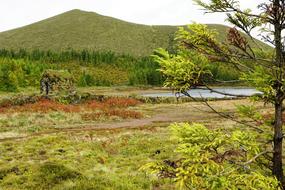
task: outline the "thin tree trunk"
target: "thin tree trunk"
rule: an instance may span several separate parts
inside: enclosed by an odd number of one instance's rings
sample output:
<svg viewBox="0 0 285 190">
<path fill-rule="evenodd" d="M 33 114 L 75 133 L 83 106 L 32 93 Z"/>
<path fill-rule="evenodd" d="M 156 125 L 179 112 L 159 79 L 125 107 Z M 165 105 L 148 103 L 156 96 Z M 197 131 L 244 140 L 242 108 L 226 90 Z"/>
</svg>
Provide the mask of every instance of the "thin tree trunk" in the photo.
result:
<svg viewBox="0 0 285 190">
<path fill-rule="evenodd" d="M 282 87 L 282 83 L 279 81 L 283 81 L 284 71 L 284 64 L 282 44 L 282 27 L 280 21 L 280 13 L 279 9 L 280 5 L 280 0 L 274 0 L 273 3 L 274 19 L 275 17 L 274 30 L 275 47 L 276 57 L 276 67 L 280 69 L 276 72 L 276 80 L 275 87 L 274 87 L 276 91 L 275 102 L 275 116 L 274 133 L 273 144 L 274 142 L 273 151 L 273 167 L 272 172 L 276 177 L 282 185 L 283 189 L 285 190 L 285 186 L 283 173 L 282 160 L 282 152 L 283 136 L 282 127 L 283 123 L 282 116 L 282 108 L 283 104 L 284 94 Z"/>
<path fill-rule="evenodd" d="M 273 143 L 274 141 L 273 154 L 273 169 L 272 171 L 273 173 L 279 181 L 281 184 L 282 182 L 283 189 L 285 189 L 285 185 L 283 181 L 283 176 L 282 157 L 282 143 L 283 139 L 282 128 L 283 123 L 282 120 L 282 101 L 280 102 L 276 102 L 275 105 L 275 117 L 274 132 L 274 136 Z"/>
</svg>

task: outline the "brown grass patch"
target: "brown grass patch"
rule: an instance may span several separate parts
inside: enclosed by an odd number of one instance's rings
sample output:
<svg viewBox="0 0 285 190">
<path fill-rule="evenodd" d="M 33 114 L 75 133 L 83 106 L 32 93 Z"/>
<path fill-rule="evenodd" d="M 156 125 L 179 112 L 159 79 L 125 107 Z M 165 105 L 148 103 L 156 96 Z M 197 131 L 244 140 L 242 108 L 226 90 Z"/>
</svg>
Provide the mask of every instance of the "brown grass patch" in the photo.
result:
<svg viewBox="0 0 285 190">
<path fill-rule="evenodd" d="M 100 112 L 92 113 L 88 113 L 82 114 L 82 119 L 86 121 L 95 120 L 97 120 L 103 117 L 109 117 L 116 116 L 124 119 L 133 118 L 138 119 L 143 117 L 143 115 L 139 112 L 134 111 L 130 110 L 126 110 L 110 109 L 106 109 Z"/>
</svg>

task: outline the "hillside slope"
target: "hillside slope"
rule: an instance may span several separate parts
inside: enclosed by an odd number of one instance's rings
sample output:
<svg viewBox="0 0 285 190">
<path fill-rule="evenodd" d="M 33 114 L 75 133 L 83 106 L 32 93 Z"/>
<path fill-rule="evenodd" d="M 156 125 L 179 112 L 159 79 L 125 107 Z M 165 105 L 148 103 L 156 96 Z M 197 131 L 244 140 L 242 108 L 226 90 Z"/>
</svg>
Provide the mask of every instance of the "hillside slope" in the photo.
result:
<svg viewBox="0 0 285 190">
<path fill-rule="evenodd" d="M 144 55 L 149 55 L 156 48 L 161 47 L 166 48 L 171 47 L 174 33 L 177 29 L 177 26 L 153 26 L 134 24 L 110 17 L 104 16 L 91 12 L 87 12 L 79 10 L 73 10 L 50 18 L 24 27 L 0 33 L 0 48 L 13 49 L 17 49 L 22 48 L 27 49 L 56 50 L 60 50 L 70 48 L 77 50 L 85 49 L 98 50 L 109 50 L 118 53 L 124 53 L 137 56 Z M 228 27 L 221 25 L 209 25 L 210 28 L 215 28 L 220 34 L 219 39 L 224 38 L 226 31 Z"/>
</svg>

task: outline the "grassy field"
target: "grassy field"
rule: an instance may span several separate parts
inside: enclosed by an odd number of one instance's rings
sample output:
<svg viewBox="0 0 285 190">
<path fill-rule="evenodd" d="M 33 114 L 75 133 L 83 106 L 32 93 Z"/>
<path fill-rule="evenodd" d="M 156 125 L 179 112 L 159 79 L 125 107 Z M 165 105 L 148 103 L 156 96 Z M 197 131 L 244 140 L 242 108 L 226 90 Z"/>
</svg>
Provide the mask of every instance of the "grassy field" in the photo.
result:
<svg viewBox="0 0 285 190">
<path fill-rule="evenodd" d="M 127 53 L 134 56 L 147 56 L 151 54 L 153 50 L 160 47 L 169 49 L 169 50 L 173 49 L 174 41 L 174 34 L 177 30 L 177 26 L 153 26 L 136 24 L 127 22 L 113 18 L 104 16 L 91 12 L 87 12 L 79 10 L 73 10 L 53 17 L 24 27 L 0 33 L 0 48 L 13 49 L 17 49 L 21 48 L 31 50 L 37 49 L 48 50 L 54 50 L 56 51 L 71 48 L 75 50 L 81 50 L 86 49 L 100 51 L 111 51 L 117 53 Z M 218 39 L 223 40 L 225 39 L 228 26 L 211 24 L 208 26 L 213 29 L 216 29 L 219 34 Z M 259 41 L 258 43 L 262 45 L 268 47 Z"/>
<path fill-rule="evenodd" d="M 200 122 L 211 128 L 222 127 L 230 130 L 234 123 L 219 117 L 199 102 L 150 104 L 139 102 L 138 100 L 125 97 L 131 94 L 142 93 L 144 89 L 123 87 L 125 88 L 98 88 L 92 90 L 107 95 L 120 95 L 119 98 L 108 98 L 102 101 L 91 100 L 74 105 L 64 104 L 41 98 L 38 102 L 15 106 L 10 105 L 0 108 L 0 187 L 5 190 L 32 189 L 38 190 L 55 189 L 76 189 L 80 190 L 95 189 L 125 190 L 144 189 L 166 190 L 175 188 L 173 181 L 160 180 L 155 176 L 147 175 L 138 169 L 143 165 L 154 160 L 163 160 L 174 158 L 173 150 L 176 145 L 176 141 L 172 139 L 168 127 L 171 122 Z M 214 101 L 209 104 L 220 110 L 234 111 L 237 104 L 248 104 L 249 100 L 231 100 L 226 101 Z M 0 94 L 0 99 L 18 95 L 16 94 Z M 145 92 L 156 92 L 162 89 L 150 89 Z M 260 105 L 260 107 L 266 110 L 271 108 Z M 90 88 L 80 90 L 92 92 Z M 28 91 L 23 94 L 29 95 Z"/>
<path fill-rule="evenodd" d="M 91 132 L 70 133 L 62 134 L 45 135 L 17 141 L 9 141 L 3 142 L 0 149 L 3 154 L 1 155 L 0 184 L 3 189 L 89 189 L 131 189 L 153 189 L 158 186 L 161 189 L 168 189 L 173 186 L 169 183 L 165 182 L 163 183 L 154 178 L 146 176 L 143 172 L 138 171 L 140 166 L 150 161 L 153 156 L 156 159 L 164 159 L 172 149 L 173 144 L 168 137 L 168 131 L 163 128 L 156 128 L 152 127 L 148 129 L 136 130 L 130 130 Z M 158 155 L 154 154 L 158 149 L 162 150 L 163 147 L 163 153 Z"/>
</svg>

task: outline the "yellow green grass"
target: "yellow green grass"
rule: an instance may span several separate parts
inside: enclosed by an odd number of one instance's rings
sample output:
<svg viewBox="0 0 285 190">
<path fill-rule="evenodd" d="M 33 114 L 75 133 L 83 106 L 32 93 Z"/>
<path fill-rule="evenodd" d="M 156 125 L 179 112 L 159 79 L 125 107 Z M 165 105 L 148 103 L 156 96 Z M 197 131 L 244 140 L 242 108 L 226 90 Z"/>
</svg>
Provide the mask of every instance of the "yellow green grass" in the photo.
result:
<svg viewBox="0 0 285 190">
<path fill-rule="evenodd" d="M 145 175 L 142 171 L 138 171 L 140 167 L 153 159 L 157 159 L 161 160 L 166 159 L 169 154 L 173 149 L 173 143 L 169 138 L 169 133 L 167 129 L 163 128 L 154 128 L 150 127 L 143 130 L 131 130 L 111 131 L 95 132 L 56 134 L 30 138 L 23 140 L 2 142 L 0 148 L 1 153 L 0 160 L 0 184 L 1 188 L 9 190 L 32 189 L 38 190 L 57 189 L 76 189 L 80 190 L 89 189 L 131 190 L 136 189 L 154 189 L 157 187 L 164 190 L 173 188 L 170 182 L 166 181 L 160 182 L 157 178 Z M 155 154 L 159 150 L 161 154 Z"/>
</svg>

